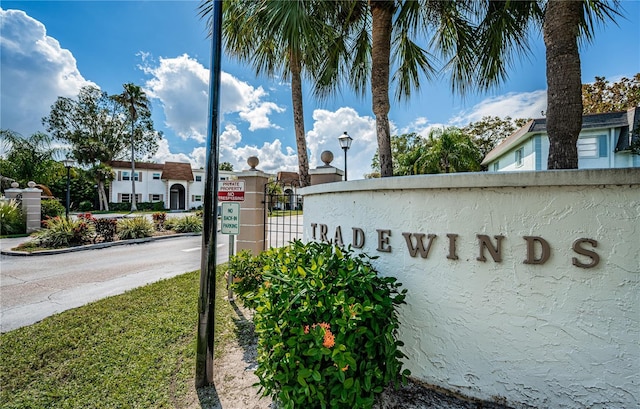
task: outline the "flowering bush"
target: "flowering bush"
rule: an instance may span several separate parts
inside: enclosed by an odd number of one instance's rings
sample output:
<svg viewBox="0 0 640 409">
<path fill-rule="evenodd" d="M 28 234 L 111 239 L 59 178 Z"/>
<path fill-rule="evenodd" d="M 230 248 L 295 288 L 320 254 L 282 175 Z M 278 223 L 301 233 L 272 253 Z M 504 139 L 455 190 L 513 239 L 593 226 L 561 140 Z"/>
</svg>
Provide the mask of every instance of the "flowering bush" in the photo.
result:
<svg viewBox="0 0 640 409">
<path fill-rule="evenodd" d="M 96 234 L 98 238 L 102 238 L 102 242 L 111 242 L 115 240 L 117 229 L 117 220 L 113 218 L 101 218 L 99 219 L 94 219 L 93 223 L 95 228 Z"/>
<path fill-rule="evenodd" d="M 353 255 L 349 249 L 341 249 L 330 244 L 313 242 L 306 244 L 296 241 L 287 247 L 271 250 L 261 257 L 265 264 L 262 270 L 263 283 L 252 300 L 255 304 L 254 322 L 258 336 L 258 374 L 262 393 L 271 396 L 285 408 L 301 407 L 318 408 L 371 408 L 376 397 L 390 381 L 396 385 L 408 375 L 408 371 L 401 372 L 401 358 L 406 356 L 397 348 L 403 344 L 395 338 L 398 325 L 396 307 L 404 302 L 406 290 L 400 291 L 395 278 L 378 276 L 366 255 Z"/>
<path fill-rule="evenodd" d="M 117 220 L 112 218 L 95 218 L 90 212 L 77 214 L 77 218 L 85 221 L 93 226 L 93 233 L 92 242 L 95 243 L 100 240 L 103 242 L 110 242 L 114 241 L 117 229 Z"/>
<path fill-rule="evenodd" d="M 152 214 L 152 216 L 154 227 L 156 231 L 161 231 L 165 230 L 165 222 L 167 218 L 167 213 L 165 212 L 156 212 Z"/>
<path fill-rule="evenodd" d="M 43 223 L 45 228 L 36 234 L 35 240 L 41 247 L 56 248 L 81 245 L 90 242 L 93 231 L 93 226 L 82 218 L 74 219 L 68 219 L 60 217 L 55 217 L 45 220 Z"/>
</svg>

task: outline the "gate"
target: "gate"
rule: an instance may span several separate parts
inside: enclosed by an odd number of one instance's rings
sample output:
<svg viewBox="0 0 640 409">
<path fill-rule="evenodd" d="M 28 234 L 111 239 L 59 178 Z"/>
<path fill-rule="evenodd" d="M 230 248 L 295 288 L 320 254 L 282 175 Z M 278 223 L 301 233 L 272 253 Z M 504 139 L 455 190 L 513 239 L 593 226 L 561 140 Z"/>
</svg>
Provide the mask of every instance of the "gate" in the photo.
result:
<svg viewBox="0 0 640 409">
<path fill-rule="evenodd" d="M 292 179 L 288 180 L 278 180 L 265 184 L 265 203 L 264 210 L 265 214 L 264 245 L 266 250 L 272 247 L 281 247 L 296 239 L 302 239 L 303 229 L 303 196 L 296 193 L 299 187 L 299 183 L 297 179 Z"/>
</svg>

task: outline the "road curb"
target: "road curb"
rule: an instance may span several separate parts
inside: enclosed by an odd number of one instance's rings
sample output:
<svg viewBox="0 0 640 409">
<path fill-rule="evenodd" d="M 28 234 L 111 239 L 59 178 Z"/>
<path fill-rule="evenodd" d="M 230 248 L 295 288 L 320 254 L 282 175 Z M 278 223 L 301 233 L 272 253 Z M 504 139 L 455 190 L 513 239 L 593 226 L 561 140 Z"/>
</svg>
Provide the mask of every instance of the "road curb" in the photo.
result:
<svg viewBox="0 0 640 409">
<path fill-rule="evenodd" d="M 85 245 L 58 249 L 46 250 L 30 252 L 23 251 L 1 250 L 0 254 L 10 256 L 42 256 L 66 253 L 98 249 L 124 245 L 139 244 L 160 240 L 180 237 L 193 236 L 198 236 L 203 233 L 182 233 L 180 234 L 176 234 L 153 237 L 147 237 L 138 239 L 122 240 L 110 242 Z"/>
</svg>

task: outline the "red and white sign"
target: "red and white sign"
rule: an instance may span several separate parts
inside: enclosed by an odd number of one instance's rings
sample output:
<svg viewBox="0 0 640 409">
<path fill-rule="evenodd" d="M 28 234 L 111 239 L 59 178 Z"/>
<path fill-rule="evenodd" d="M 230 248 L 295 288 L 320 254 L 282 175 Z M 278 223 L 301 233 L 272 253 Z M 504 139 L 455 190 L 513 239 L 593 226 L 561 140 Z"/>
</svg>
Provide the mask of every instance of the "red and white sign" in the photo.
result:
<svg viewBox="0 0 640 409">
<path fill-rule="evenodd" d="M 219 181 L 218 192 L 218 200 L 221 202 L 240 202 L 244 201 L 245 187 L 245 181 Z"/>
</svg>

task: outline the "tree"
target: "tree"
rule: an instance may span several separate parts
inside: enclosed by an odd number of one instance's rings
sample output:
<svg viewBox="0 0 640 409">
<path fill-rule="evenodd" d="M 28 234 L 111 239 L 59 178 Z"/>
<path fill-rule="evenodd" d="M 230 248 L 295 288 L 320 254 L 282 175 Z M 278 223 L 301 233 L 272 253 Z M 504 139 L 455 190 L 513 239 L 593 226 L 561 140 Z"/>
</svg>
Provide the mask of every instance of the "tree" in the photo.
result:
<svg viewBox="0 0 640 409">
<path fill-rule="evenodd" d="M 503 119 L 499 117 L 484 116 L 480 121 L 473 122 L 462 128 L 463 133 L 471 137 L 481 153 L 483 158 L 500 143 L 515 131 L 526 123 L 527 119 L 519 119 L 513 120 L 508 116 Z"/>
<path fill-rule="evenodd" d="M 112 171 L 106 166 L 109 161 L 127 158 L 131 142 L 131 134 L 128 130 L 129 114 L 127 107 L 113 97 L 93 86 L 86 86 L 81 88 L 76 99 L 59 97 L 52 106 L 49 116 L 43 118 L 43 123 L 52 136 L 70 145 L 73 155 L 80 165 L 86 165 L 94 167 L 100 202 L 100 210 L 108 210 L 108 201 L 104 186 L 112 176 Z M 155 131 L 148 111 L 138 112 L 138 118 L 133 132 L 135 153 L 136 157 L 143 158 L 156 152 L 161 133 Z"/>
<path fill-rule="evenodd" d="M 439 128 L 430 131 L 428 139 L 428 147 L 421 157 L 418 158 L 415 165 L 417 173 L 424 174 L 462 172 L 479 171 L 482 158 L 480 151 L 468 135 L 464 134 L 459 128 L 453 127 Z"/>
<path fill-rule="evenodd" d="M 395 98 L 399 100 L 409 97 L 412 91 L 419 89 L 421 73 L 431 80 L 438 69 L 430 62 L 434 59 L 429 50 L 420 46 L 418 41 L 426 41 L 431 51 L 438 53 L 444 61 L 444 70 L 451 72 L 452 88 L 462 93 L 474 88 L 485 89 L 493 86 L 506 77 L 506 68 L 511 62 L 509 55 L 513 50 L 518 51 L 526 50 L 528 23 L 539 10 L 536 2 L 504 2 L 477 0 L 473 2 L 415 1 L 362 1 L 340 2 L 351 5 L 351 11 L 345 12 L 343 7 L 336 6 L 335 23 L 343 21 L 345 34 L 350 38 L 345 46 L 334 46 L 327 52 L 326 67 L 329 74 L 318 75 L 317 84 L 323 94 L 337 85 L 336 78 L 345 78 L 358 93 L 364 90 L 364 83 L 369 77 L 372 97 L 372 106 L 376 119 L 380 172 L 382 177 L 392 176 L 394 168 L 392 158 L 388 116 L 390 107 L 389 96 L 389 84 L 391 79 L 396 85 Z M 343 59 L 336 57 L 333 50 L 344 51 L 348 57 Z M 370 13 L 361 12 L 367 3 Z M 396 69 L 390 79 L 391 66 Z M 345 61 L 349 68 L 340 67 Z"/>
<path fill-rule="evenodd" d="M 2 145 L 6 152 L 6 157 L 0 166 L 0 175 L 16 180 L 24 188 L 29 181 L 47 185 L 53 181 L 59 173 L 64 173 L 64 167 L 55 161 L 54 157 L 60 150 L 52 145 L 52 139 L 49 135 L 38 132 L 26 138 L 13 131 L 8 130 L 0 130 L 0 136 L 2 140 Z"/>
<path fill-rule="evenodd" d="M 137 210 L 136 204 L 135 181 L 135 146 L 134 142 L 135 126 L 136 121 L 139 115 L 142 117 L 151 118 L 150 102 L 142 89 L 138 86 L 132 83 L 127 83 L 123 85 L 124 90 L 121 94 L 113 96 L 115 100 L 123 105 L 127 108 L 129 115 L 129 120 L 131 124 L 130 142 L 131 150 L 131 183 L 132 187 L 131 204 L 131 213 Z"/>
<path fill-rule="evenodd" d="M 390 140 L 394 170 L 393 175 L 398 176 L 413 175 L 418 174 L 415 165 L 417 161 L 429 147 L 428 141 L 416 133 L 411 133 L 407 134 L 397 135 L 392 136 Z M 380 169 L 378 152 L 377 151 L 372 160 L 372 169 L 377 172 L 370 175 L 378 174 Z"/>
<path fill-rule="evenodd" d="M 226 171 L 233 171 L 233 166 L 231 163 L 227 162 L 223 162 L 219 164 L 219 170 Z"/>
<path fill-rule="evenodd" d="M 303 106 L 302 77 L 312 72 L 321 60 L 326 39 L 332 37 L 326 34 L 333 29 L 321 14 L 330 7 L 323 1 L 306 1 L 236 0 L 224 2 L 224 16 L 222 26 L 223 38 L 227 51 L 239 60 L 252 64 L 258 76 L 265 72 L 268 76 L 291 80 L 291 93 L 294 125 L 301 185 L 306 186 L 310 184 L 309 165 L 305 134 Z M 212 0 L 202 0 L 199 6 L 199 14 L 203 17 L 210 16 L 212 11 Z"/>
<path fill-rule="evenodd" d="M 582 126 L 582 116 L 583 112 L 580 55 L 577 42 L 581 38 L 589 40 L 593 37 L 594 24 L 619 15 L 617 8 L 619 4 L 617 0 L 607 3 L 597 0 L 568 1 L 562 0 L 549 0 L 544 11 L 543 34 L 546 50 L 547 102 L 546 125 L 550 144 L 547 165 L 547 169 L 577 169 L 578 165 L 577 140 Z"/>
<path fill-rule="evenodd" d="M 595 82 L 591 84 L 582 84 L 582 92 L 583 114 L 590 114 L 623 111 L 631 108 L 640 106 L 640 73 L 636 73 L 631 79 L 624 77 L 618 82 L 611 83 L 604 77 L 595 77 Z"/>
</svg>

